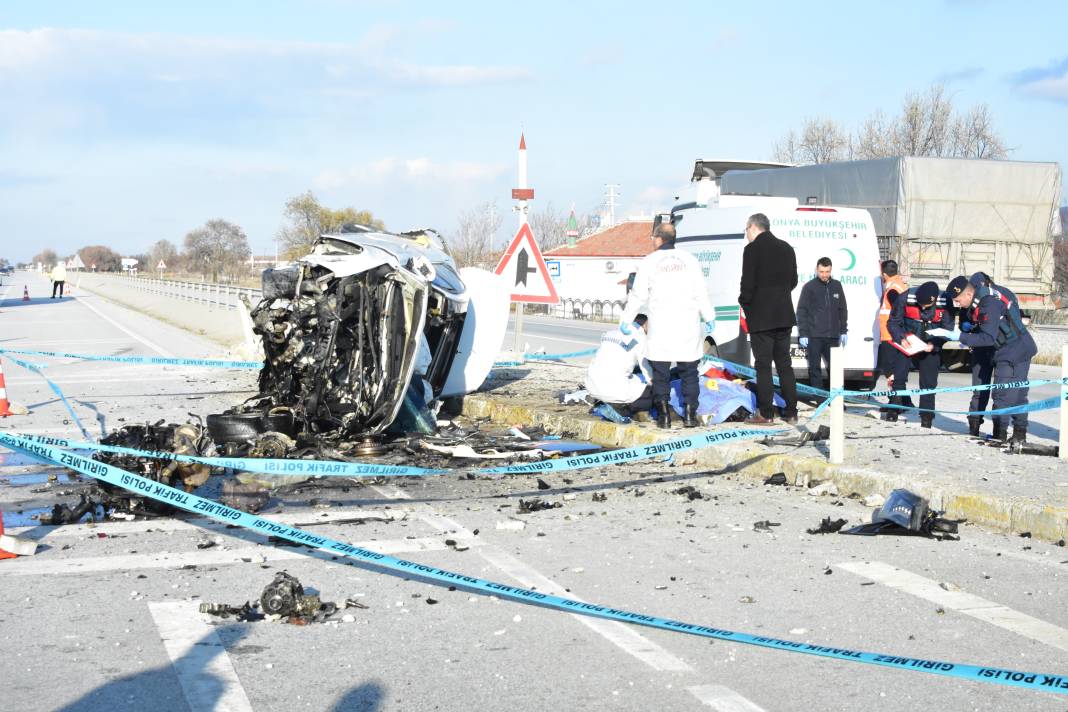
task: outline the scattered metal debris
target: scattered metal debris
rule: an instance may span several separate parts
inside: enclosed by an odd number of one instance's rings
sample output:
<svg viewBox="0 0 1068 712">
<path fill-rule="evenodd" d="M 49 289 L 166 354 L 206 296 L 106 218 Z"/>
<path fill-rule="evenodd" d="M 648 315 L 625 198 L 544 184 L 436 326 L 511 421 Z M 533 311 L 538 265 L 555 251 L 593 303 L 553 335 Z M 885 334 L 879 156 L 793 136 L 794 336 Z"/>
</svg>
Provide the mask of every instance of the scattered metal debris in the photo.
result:
<svg viewBox="0 0 1068 712">
<path fill-rule="evenodd" d="M 966 520 L 953 520 L 942 518 L 939 512 L 931 510 L 926 499 L 905 489 L 896 489 L 891 492 L 883 506 L 873 511 L 872 522 L 855 527 L 841 533 L 868 536 L 883 534 L 900 535 L 915 535 L 942 540 L 958 541 L 959 537 L 951 536 L 957 533 L 959 524 Z"/>
<path fill-rule="evenodd" d="M 781 526 L 781 523 L 767 520 L 758 521 L 753 523 L 753 530 L 757 532 L 762 532 L 771 533 L 771 528 Z"/>
<path fill-rule="evenodd" d="M 704 499 L 704 495 L 692 485 L 687 485 L 672 491 L 672 494 L 687 496 L 688 501 L 692 501 L 700 499 Z"/>
<path fill-rule="evenodd" d="M 79 503 L 74 507 L 61 503 L 54 504 L 49 516 L 42 516 L 40 523 L 50 525 L 77 524 L 86 514 L 90 514 L 90 520 L 95 522 L 98 505 L 90 497 L 88 493 L 82 492 L 79 496 Z"/>
<path fill-rule="evenodd" d="M 789 484 L 785 473 L 780 472 L 772 475 L 764 480 L 763 484 L 777 486 L 785 486 Z"/>
<path fill-rule="evenodd" d="M 847 523 L 847 519 L 837 519 L 832 521 L 830 517 L 825 517 L 817 528 L 811 528 L 806 530 L 808 534 L 816 535 L 817 534 L 827 534 L 839 532 Z"/>
<path fill-rule="evenodd" d="M 560 508 L 564 507 L 561 502 L 549 502 L 536 497 L 528 500 L 520 499 L 517 508 L 517 513 L 522 514 L 534 513 L 539 511 Z"/>
</svg>

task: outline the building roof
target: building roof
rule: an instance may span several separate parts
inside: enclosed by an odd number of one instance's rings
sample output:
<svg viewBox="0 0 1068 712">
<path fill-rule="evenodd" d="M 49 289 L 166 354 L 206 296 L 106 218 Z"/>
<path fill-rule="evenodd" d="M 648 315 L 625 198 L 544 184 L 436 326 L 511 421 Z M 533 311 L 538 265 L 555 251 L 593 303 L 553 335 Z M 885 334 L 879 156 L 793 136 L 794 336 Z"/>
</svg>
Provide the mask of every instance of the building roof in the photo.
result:
<svg viewBox="0 0 1068 712">
<path fill-rule="evenodd" d="M 654 248 L 651 237 L 653 221 L 627 221 L 603 231 L 578 240 L 574 247 L 563 245 L 544 252 L 547 257 L 642 257 L 652 252 Z"/>
</svg>

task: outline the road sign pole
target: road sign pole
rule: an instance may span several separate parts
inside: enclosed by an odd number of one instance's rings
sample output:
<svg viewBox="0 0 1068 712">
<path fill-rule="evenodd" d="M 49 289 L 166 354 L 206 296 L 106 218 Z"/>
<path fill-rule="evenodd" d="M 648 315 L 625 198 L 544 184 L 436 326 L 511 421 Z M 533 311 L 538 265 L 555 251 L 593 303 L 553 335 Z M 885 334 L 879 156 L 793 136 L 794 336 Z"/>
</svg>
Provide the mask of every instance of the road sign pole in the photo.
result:
<svg viewBox="0 0 1068 712">
<path fill-rule="evenodd" d="M 524 311 L 524 302 L 515 302 L 516 309 L 514 327 L 514 343 L 513 350 L 517 356 L 523 353 L 522 326 Z"/>
</svg>

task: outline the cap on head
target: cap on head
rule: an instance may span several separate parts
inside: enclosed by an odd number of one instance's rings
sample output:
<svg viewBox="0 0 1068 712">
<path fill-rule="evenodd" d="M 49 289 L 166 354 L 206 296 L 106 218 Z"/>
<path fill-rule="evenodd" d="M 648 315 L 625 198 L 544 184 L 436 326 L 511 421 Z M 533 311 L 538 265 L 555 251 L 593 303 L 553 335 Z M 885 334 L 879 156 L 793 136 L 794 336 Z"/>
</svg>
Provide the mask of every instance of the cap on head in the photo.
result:
<svg viewBox="0 0 1068 712">
<path fill-rule="evenodd" d="M 935 282 L 931 281 L 921 284 L 917 289 L 916 295 L 917 303 L 921 306 L 927 306 L 935 302 L 939 294 L 939 287 Z"/>
<path fill-rule="evenodd" d="M 950 299 L 953 299 L 960 295 L 969 284 L 969 280 L 961 274 L 949 282 L 946 292 Z"/>
<path fill-rule="evenodd" d="M 991 282 L 990 276 L 983 272 L 976 272 L 969 278 L 969 282 L 977 289 L 990 286 Z"/>
</svg>

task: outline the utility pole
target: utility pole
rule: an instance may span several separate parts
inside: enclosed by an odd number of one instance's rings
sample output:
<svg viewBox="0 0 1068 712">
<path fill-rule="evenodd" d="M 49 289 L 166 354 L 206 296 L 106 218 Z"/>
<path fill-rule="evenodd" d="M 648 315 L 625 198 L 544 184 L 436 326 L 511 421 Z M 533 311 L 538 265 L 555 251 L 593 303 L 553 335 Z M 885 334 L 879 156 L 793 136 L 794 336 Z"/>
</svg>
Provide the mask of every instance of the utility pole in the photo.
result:
<svg viewBox="0 0 1068 712">
<path fill-rule="evenodd" d="M 614 227 L 616 223 L 615 211 L 617 206 L 617 199 L 619 195 L 616 191 L 620 188 L 620 184 L 605 184 L 605 195 L 604 202 L 606 219 L 608 228 Z"/>
</svg>

